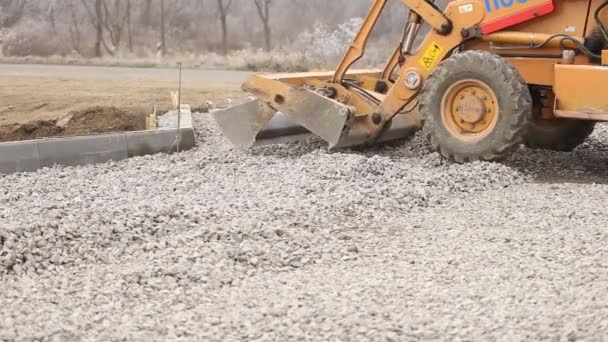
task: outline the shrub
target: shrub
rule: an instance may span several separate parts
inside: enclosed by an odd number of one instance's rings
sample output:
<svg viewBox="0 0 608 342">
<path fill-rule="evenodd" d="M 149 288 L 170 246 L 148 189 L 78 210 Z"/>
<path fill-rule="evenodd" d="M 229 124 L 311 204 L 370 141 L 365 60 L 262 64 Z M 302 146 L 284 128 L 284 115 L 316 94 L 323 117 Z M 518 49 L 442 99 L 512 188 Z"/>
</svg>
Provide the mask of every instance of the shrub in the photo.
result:
<svg viewBox="0 0 608 342">
<path fill-rule="evenodd" d="M 46 26 L 34 21 L 28 21 L 19 26 L 19 30 L 13 30 L 4 36 L 3 53 L 7 56 L 14 56 L 18 57 L 31 56 L 35 56 L 46 57 L 56 55 L 66 55 L 70 53 L 70 49 L 58 35 L 50 34 Z"/>
</svg>

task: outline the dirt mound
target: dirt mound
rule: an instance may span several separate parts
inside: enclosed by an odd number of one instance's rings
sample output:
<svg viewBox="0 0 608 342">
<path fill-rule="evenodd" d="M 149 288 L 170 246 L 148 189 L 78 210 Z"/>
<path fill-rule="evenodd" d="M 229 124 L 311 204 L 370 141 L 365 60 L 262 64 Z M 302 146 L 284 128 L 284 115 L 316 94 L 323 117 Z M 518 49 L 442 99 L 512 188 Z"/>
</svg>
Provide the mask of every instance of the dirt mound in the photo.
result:
<svg viewBox="0 0 608 342">
<path fill-rule="evenodd" d="M 63 128 L 57 126 L 57 120 L 51 120 L 47 121 L 40 120 L 20 125 L 16 124 L 3 126 L 0 127 L 0 142 L 14 141 L 29 140 L 44 137 L 52 137 L 60 135 L 63 133 Z"/>
<path fill-rule="evenodd" d="M 16 124 L 0 126 L 0 142 L 29 140 L 34 139 L 41 138 L 65 136 L 73 136 L 97 134 L 116 132 L 135 131 L 145 129 L 145 113 L 142 111 L 129 111 L 113 107 L 93 107 L 80 111 L 76 111 L 69 114 L 66 118 L 67 123 L 63 124 L 59 123 L 58 120 L 40 120 L 20 125 Z"/>
<path fill-rule="evenodd" d="M 94 107 L 81 111 L 73 112 L 65 130 L 65 135 L 97 134 L 101 133 L 145 130 L 145 115 L 143 112 L 139 113 L 129 112 L 125 110 L 114 107 Z"/>
</svg>

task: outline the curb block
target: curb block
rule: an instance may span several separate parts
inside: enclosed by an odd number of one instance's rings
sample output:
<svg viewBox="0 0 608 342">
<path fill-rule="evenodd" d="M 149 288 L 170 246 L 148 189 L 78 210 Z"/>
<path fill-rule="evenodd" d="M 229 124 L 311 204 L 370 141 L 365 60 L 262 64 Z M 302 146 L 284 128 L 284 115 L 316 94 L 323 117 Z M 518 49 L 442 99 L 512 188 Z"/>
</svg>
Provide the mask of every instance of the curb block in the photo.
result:
<svg viewBox="0 0 608 342">
<path fill-rule="evenodd" d="M 123 134 L 110 134 L 105 135 L 86 137 L 80 137 L 53 139 L 38 141 L 38 146 L 40 162 L 41 167 L 51 167 L 55 165 L 74 166 L 84 165 L 102 162 L 112 160 L 116 161 L 128 158 L 126 147 L 126 140 Z"/>
<path fill-rule="evenodd" d="M 9 174 L 19 172 L 32 172 L 45 167 L 51 167 L 55 165 L 76 166 L 123 160 L 132 157 L 160 153 L 175 153 L 177 149 L 176 142 L 177 132 L 177 125 L 168 119 L 166 126 L 156 130 L 116 133 L 99 135 L 44 139 L 16 142 L 0 143 L 0 174 Z M 180 151 L 192 149 L 196 144 L 191 114 L 189 106 L 183 106 L 182 113 Z M 176 115 L 175 111 L 167 114 L 167 116 Z"/>
<path fill-rule="evenodd" d="M 41 168 L 38 146 L 38 142 L 11 142 L 0 144 L 0 173 L 10 173 L 24 171 L 34 171 Z"/>
</svg>

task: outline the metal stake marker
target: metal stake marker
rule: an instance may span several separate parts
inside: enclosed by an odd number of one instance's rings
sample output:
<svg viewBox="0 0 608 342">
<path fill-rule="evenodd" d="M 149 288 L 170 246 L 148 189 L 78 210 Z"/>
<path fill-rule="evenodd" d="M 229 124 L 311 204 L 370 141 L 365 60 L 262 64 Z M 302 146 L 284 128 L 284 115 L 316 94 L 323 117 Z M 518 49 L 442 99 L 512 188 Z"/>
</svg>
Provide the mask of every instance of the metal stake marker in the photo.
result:
<svg viewBox="0 0 608 342">
<path fill-rule="evenodd" d="M 175 152 L 179 153 L 180 151 L 181 135 L 181 104 L 182 82 L 182 63 L 180 62 L 178 63 L 179 69 L 179 82 L 178 89 L 177 122 L 177 140 L 176 138 L 177 146 L 177 151 Z"/>
</svg>

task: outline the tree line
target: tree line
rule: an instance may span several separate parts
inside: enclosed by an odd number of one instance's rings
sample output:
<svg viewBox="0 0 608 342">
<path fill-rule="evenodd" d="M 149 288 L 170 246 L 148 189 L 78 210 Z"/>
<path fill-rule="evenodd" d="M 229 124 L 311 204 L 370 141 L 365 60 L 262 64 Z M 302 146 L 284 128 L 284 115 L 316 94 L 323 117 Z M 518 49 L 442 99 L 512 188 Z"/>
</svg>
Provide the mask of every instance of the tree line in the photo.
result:
<svg viewBox="0 0 608 342">
<path fill-rule="evenodd" d="M 17 55 L 77 54 L 88 57 L 97 57 L 127 53 L 138 54 L 155 53 L 162 54 L 185 52 L 190 53 L 213 52 L 226 55 L 231 51 L 246 48 L 264 49 L 268 51 L 285 46 L 299 34 L 319 24 L 337 26 L 354 17 L 364 17 L 372 0 L 143 0 L 0 0 L 0 39 L 4 39 L 6 53 Z M 395 25 L 405 21 L 404 11 L 389 9 L 380 27 L 381 31 L 387 33 L 399 32 Z"/>
</svg>

